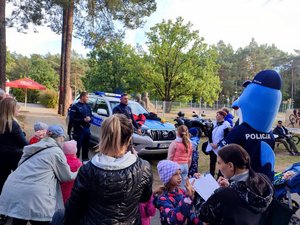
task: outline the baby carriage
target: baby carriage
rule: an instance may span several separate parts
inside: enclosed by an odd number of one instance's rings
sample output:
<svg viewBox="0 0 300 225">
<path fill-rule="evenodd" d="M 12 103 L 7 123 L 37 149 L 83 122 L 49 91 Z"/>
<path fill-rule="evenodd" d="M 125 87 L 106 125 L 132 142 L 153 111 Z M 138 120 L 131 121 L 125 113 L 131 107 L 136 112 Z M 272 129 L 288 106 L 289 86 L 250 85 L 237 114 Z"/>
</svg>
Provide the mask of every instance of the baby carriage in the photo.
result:
<svg viewBox="0 0 300 225">
<path fill-rule="evenodd" d="M 300 197 L 300 162 L 299 162 L 292 165 L 282 172 L 276 173 L 274 179 L 273 183 L 275 190 L 275 196 L 280 202 L 285 204 L 296 213 L 296 212 L 299 208 L 299 204 L 294 200 L 292 198 L 292 193 L 298 194 Z M 286 179 L 285 180 L 285 175 L 288 171 L 292 171 L 294 173 L 290 178 Z M 295 220 L 293 224 L 300 224 L 300 219 L 295 216 L 292 216 L 293 220 Z"/>
</svg>

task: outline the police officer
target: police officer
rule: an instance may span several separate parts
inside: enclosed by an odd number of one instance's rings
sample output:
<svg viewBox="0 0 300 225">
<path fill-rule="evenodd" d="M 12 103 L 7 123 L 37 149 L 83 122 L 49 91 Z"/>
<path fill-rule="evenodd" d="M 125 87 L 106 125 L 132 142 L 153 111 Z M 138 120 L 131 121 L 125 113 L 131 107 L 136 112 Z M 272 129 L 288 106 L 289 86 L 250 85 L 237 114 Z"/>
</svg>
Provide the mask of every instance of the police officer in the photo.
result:
<svg viewBox="0 0 300 225">
<path fill-rule="evenodd" d="M 131 108 L 128 105 L 128 95 L 124 93 L 124 94 L 121 95 L 120 104 L 116 106 L 113 110 L 113 114 L 118 114 L 116 113 L 123 114 L 127 117 L 127 118 L 131 120 L 134 127 L 137 131 L 138 134 L 141 134 L 141 130 L 139 126 L 135 120 L 134 120 Z"/>
<path fill-rule="evenodd" d="M 90 135 L 91 135 L 90 130 L 90 124 L 92 120 L 92 112 L 90 106 L 86 103 L 88 103 L 89 97 L 87 92 L 82 92 L 80 95 L 80 100 L 75 104 L 73 104 L 70 110 L 70 122 L 71 122 L 74 129 L 74 138 L 77 142 L 77 156 L 79 159 L 80 155 L 80 151 L 82 147 L 82 161 L 87 161 L 88 159 L 88 151 Z"/>
</svg>

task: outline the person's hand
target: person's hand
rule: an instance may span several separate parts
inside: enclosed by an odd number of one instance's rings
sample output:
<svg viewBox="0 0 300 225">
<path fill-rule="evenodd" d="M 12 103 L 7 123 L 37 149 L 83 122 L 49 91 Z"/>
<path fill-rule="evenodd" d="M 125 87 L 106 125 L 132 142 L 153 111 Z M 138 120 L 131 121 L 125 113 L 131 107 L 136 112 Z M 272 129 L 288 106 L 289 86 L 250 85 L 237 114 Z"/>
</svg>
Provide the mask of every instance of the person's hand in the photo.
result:
<svg viewBox="0 0 300 225">
<path fill-rule="evenodd" d="M 137 133 L 140 135 L 142 135 L 141 129 L 137 129 Z"/>
<path fill-rule="evenodd" d="M 219 146 L 217 144 L 211 143 L 211 147 L 214 149 L 215 149 Z"/>
<path fill-rule="evenodd" d="M 223 177 L 219 177 L 218 182 L 219 186 L 222 187 L 228 187 L 229 186 L 229 182 L 228 179 L 227 179 Z"/>
<path fill-rule="evenodd" d="M 286 180 L 288 180 L 292 178 L 295 174 L 295 172 L 291 171 L 286 171 L 288 172 L 284 173 L 283 178 Z"/>
<path fill-rule="evenodd" d="M 193 177 L 197 179 L 199 179 L 201 177 L 201 173 L 194 173 Z"/>
<path fill-rule="evenodd" d="M 193 182 L 191 184 L 188 177 L 186 180 L 185 189 L 186 187 L 186 194 L 193 199 L 194 197 L 195 190 L 193 186 L 195 182 L 195 180 L 191 181 Z"/>
<path fill-rule="evenodd" d="M 90 122 L 91 120 L 92 119 L 88 116 L 87 115 L 84 119 L 85 122 Z"/>
</svg>

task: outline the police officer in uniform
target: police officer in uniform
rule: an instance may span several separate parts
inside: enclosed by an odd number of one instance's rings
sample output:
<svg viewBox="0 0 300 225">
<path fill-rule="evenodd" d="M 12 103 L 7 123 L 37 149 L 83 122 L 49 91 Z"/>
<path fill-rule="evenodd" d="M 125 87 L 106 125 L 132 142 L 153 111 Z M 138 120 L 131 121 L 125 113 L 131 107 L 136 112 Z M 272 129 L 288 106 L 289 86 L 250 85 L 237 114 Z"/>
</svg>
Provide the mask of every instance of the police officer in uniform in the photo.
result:
<svg viewBox="0 0 300 225">
<path fill-rule="evenodd" d="M 75 104 L 73 104 L 70 110 L 70 121 L 72 124 L 74 131 L 74 138 L 77 142 L 77 156 L 79 159 L 80 155 L 80 151 L 82 148 L 82 161 L 87 161 L 88 159 L 88 151 L 90 136 L 91 135 L 90 130 L 90 124 L 92 120 L 92 112 L 90 106 L 86 103 L 88 103 L 89 97 L 87 92 L 82 92 L 80 95 L 80 100 Z"/>
<path fill-rule="evenodd" d="M 121 95 L 120 104 L 116 106 L 113 110 L 113 114 L 118 114 L 116 113 L 123 114 L 129 119 L 130 119 L 134 127 L 137 131 L 138 134 L 141 134 L 141 130 L 139 126 L 135 120 L 134 120 L 131 108 L 128 105 L 128 95 L 124 93 L 124 94 Z"/>
</svg>

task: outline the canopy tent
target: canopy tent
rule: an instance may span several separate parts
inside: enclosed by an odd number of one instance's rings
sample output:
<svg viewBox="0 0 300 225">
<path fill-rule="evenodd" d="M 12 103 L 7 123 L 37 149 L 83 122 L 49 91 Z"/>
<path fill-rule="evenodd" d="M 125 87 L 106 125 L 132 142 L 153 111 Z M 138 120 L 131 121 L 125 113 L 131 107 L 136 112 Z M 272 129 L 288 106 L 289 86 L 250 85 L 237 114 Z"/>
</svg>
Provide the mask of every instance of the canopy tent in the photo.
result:
<svg viewBox="0 0 300 225">
<path fill-rule="evenodd" d="M 6 86 L 9 87 L 16 88 L 20 88 L 25 89 L 25 110 L 27 106 L 27 89 L 41 90 L 45 90 L 46 88 L 46 87 L 36 82 L 35 81 L 28 78 L 23 78 L 18 80 L 7 82 L 6 81 Z"/>
</svg>

